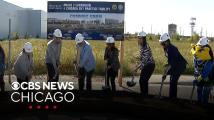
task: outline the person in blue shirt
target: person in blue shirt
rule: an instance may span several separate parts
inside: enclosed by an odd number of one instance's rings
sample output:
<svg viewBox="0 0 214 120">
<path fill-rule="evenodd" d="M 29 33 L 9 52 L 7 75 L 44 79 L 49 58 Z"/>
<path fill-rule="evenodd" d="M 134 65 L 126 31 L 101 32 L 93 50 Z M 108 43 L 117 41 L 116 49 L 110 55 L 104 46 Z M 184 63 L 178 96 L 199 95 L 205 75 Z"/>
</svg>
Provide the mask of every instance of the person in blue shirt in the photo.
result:
<svg viewBox="0 0 214 120">
<path fill-rule="evenodd" d="M 90 45 L 84 38 L 82 34 L 78 33 L 75 38 L 76 46 L 77 50 L 76 59 L 73 63 L 77 65 L 78 75 L 79 89 L 81 92 L 84 88 L 85 84 L 85 79 L 86 81 L 86 88 L 87 90 L 91 90 L 92 89 L 91 80 L 93 73 L 95 69 L 95 59 L 93 54 L 92 49 Z"/>
<path fill-rule="evenodd" d="M 5 54 L 4 50 L 0 44 L 0 86 L 1 92 L 4 92 L 5 90 L 4 74 L 5 68 Z"/>
<path fill-rule="evenodd" d="M 163 75 L 163 79 L 165 79 L 167 75 L 170 75 L 170 83 L 169 94 L 169 98 L 174 99 L 178 98 L 177 97 L 177 85 L 179 78 L 184 71 L 185 71 L 187 62 L 183 56 L 182 56 L 177 47 L 171 44 L 170 39 L 170 35 L 169 37 L 168 33 L 164 33 L 164 34 L 160 36 L 160 40 L 159 41 L 164 50 L 166 56 L 168 60 L 168 65 L 166 74 Z"/>
</svg>

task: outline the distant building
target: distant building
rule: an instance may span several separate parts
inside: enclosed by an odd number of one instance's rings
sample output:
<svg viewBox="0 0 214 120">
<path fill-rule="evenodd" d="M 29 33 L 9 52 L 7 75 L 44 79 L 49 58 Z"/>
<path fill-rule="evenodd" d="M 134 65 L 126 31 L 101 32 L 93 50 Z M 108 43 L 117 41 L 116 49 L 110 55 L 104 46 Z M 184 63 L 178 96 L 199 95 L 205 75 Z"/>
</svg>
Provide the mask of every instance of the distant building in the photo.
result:
<svg viewBox="0 0 214 120">
<path fill-rule="evenodd" d="M 175 24 L 169 24 L 168 27 L 168 34 L 169 34 L 171 38 L 175 35 L 176 35 L 177 31 L 177 25 Z"/>
<path fill-rule="evenodd" d="M 12 36 L 17 33 L 20 35 L 18 36 L 22 38 L 26 35 L 27 35 L 31 37 L 35 37 L 46 38 L 47 36 L 47 14 L 45 11 L 39 10 L 28 9 L 20 7 L 2 0 L 0 0 L 0 11 L 1 9 L 0 16 L 0 39 L 4 39 L 8 38 L 9 30 L 9 17 L 11 20 L 11 32 Z"/>
<path fill-rule="evenodd" d="M 113 19 L 105 19 L 105 24 L 118 24 L 119 22 L 119 20 Z"/>
</svg>

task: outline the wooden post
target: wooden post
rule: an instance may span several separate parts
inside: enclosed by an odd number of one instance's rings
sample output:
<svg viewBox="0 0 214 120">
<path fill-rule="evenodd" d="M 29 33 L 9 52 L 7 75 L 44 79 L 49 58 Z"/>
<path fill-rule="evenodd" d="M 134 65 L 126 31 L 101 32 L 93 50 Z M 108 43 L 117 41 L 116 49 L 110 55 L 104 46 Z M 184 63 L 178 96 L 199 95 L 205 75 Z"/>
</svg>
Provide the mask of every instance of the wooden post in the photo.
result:
<svg viewBox="0 0 214 120">
<path fill-rule="evenodd" d="M 125 34 L 124 34 L 123 38 L 120 42 L 120 53 L 119 57 L 120 65 L 120 69 L 118 73 L 118 83 L 120 87 L 122 87 L 123 75 L 123 66 L 124 58 L 123 60 L 124 56 L 124 48 Z M 124 33 L 126 33 L 126 23 L 124 20 Z"/>
<path fill-rule="evenodd" d="M 121 41 L 120 42 L 120 57 L 119 55 L 120 65 L 121 65 L 120 68 L 118 75 L 118 83 L 121 88 L 122 86 L 123 72 L 123 64 L 124 60 L 123 62 L 124 54 L 124 40 L 123 40 Z"/>
</svg>

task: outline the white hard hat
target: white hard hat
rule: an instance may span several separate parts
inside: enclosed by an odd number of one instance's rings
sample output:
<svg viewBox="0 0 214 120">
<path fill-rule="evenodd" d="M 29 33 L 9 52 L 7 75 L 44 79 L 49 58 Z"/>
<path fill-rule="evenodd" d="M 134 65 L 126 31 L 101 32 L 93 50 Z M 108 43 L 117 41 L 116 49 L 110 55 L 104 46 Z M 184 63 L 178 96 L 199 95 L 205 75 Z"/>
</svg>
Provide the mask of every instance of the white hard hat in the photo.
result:
<svg viewBox="0 0 214 120">
<path fill-rule="evenodd" d="M 146 37 L 147 34 L 143 31 L 139 33 L 138 36 L 139 37 Z"/>
<path fill-rule="evenodd" d="M 107 43 L 115 43 L 115 39 L 112 37 L 107 37 L 106 42 Z"/>
<path fill-rule="evenodd" d="M 53 34 L 56 38 L 57 37 L 61 38 L 62 37 L 62 33 L 60 29 L 56 29 L 56 31 L 55 29 Z"/>
<path fill-rule="evenodd" d="M 161 35 L 160 38 L 159 42 L 164 42 L 170 39 L 170 37 L 168 33 L 165 33 Z"/>
<path fill-rule="evenodd" d="M 207 37 L 204 37 L 200 38 L 197 44 L 198 45 L 205 46 L 203 45 L 208 45 L 209 43 L 209 41 Z"/>
<path fill-rule="evenodd" d="M 33 48 L 31 43 L 29 42 L 28 42 L 24 44 L 24 48 L 25 52 L 30 53 L 34 52 L 33 51 Z"/>
<path fill-rule="evenodd" d="M 84 40 L 84 38 L 82 34 L 80 33 L 78 33 L 75 37 L 75 41 L 77 44 L 83 42 Z"/>
</svg>

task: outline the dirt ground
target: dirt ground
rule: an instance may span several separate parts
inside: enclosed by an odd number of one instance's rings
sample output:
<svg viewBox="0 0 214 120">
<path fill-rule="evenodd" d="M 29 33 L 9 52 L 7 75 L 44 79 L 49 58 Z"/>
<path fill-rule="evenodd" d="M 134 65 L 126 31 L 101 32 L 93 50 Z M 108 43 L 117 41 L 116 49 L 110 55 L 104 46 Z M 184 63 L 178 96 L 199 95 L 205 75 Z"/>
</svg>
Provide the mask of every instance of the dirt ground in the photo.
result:
<svg viewBox="0 0 214 120">
<path fill-rule="evenodd" d="M 184 75 L 180 77 L 178 84 L 178 98 L 183 99 L 190 99 L 190 95 L 193 87 L 192 84 L 193 78 L 195 77 L 191 76 Z M 150 78 L 149 83 L 149 94 L 152 95 L 157 95 L 159 94 L 161 79 L 161 75 L 154 75 Z M 123 79 L 123 83 L 122 87 L 118 86 L 118 84 L 115 85 L 117 85 L 116 89 L 119 91 L 124 91 L 140 93 L 139 80 L 139 76 L 135 76 L 134 81 L 137 83 L 136 86 L 129 88 L 126 84 L 127 80 L 128 81 L 132 79 L 129 77 L 124 77 Z M 100 76 L 94 76 L 92 79 L 92 89 L 95 90 L 102 90 L 102 86 L 104 86 L 104 77 Z M 74 88 L 77 89 L 78 89 L 78 85 L 77 78 L 73 76 L 65 75 L 60 75 L 60 77 L 59 79 L 61 82 L 70 81 L 74 82 Z M 164 83 L 162 91 L 162 96 L 163 96 L 167 97 L 169 92 L 169 78 L 168 76 Z M 39 75 L 37 76 L 33 76 L 32 80 L 30 81 L 46 82 L 47 80 L 47 76 L 45 75 Z M 6 90 L 6 91 L 10 91 L 12 90 L 10 85 L 8 82 L 8 76 L 5 76 Z M 212 103 L 214 103 L 214 87 L 211 93 L 209 102 Z M 196 100 L 197 98 L 197 94 L 195 89 L 193 96 L 193 100 Z M 12 82 L 15 81 L 16 81 L 16 77 L 13 75 L 10 77 L 12 78 Z M 118 83 L 118 81 L 115 82 Z"/>
<path fill-rule="evenodd" d="M 181 76 L 178 85 L 178 96 L 179 100 L 173 101 L 167 99 L 169 86 L 169 78 L 167 78 L 163 87 L 162 95 L 164 96 L 162 99 L 156 98 L 159 92 L 160 86 L 160 81 L 161 75 L 153 75 L 149 82 L 149 94 L 152 95 L 148 98 L 144 98 L 138 94 L 140 90 L 138 80 L 139 82 L 139 77 L 136 76 L 134 80 L 137 82 L 136 87 L 128 88 L 125 82 L 131 79 L 130 77 L 123 78 L 123 86 L 121 87 L 117 86 L 117 92 L 113 94 L 102 90 L 102 86 L 104 85 L 104 77 L 100 76 L 93 77 L 92 83 L 92 87 L 93 91 L 87 92 L 89 91 L 79 92 L 78 89 L 78 84 L 77 79 L 73 76 L 64 75 L 60 75 L 60 81 L 63 82 L 70 81 L 74 82 L 75 90 L 73 91 L 75 95 L 75 103 L 61 103 L 57 105 L 59 105 L 59 109 L 55 111 L 53 110 L 43 110 L 45 109 L 38 110 L 35 108 L 32 110 L 27 109 L 29 104 L 24 103 L 16 104 L 9 101 L 12 90 L 10 85 L 8 82 L 8 76 L 5 76 L 6 87 L 7 93 L 6 97 L 0 96 L 0 109 L 1 113 L 0 120 L 144 120 L 156 118 L 173 119 L 176 117 L 178 119 L 207 119 L 213 116 L 214 100 L 214 89 L 212 92 L 209 102 L 208 106 L 201 106 L 196 104 L 189 101 L 190 95 L 192 88 L 192 84 L 193 76 Z M 41 75 L 39 76 L 33 76 L 32 81 L 46 82 L 46 75 Z M 16 77 L 12 74 L 12 82 L 16 81 Z M 196 100 L 196 90 L 194 93 L 193 99 Z M 49 103 L 45 103 L 40 105 L 43 106 Z M 38 105 L 36 102 L 34 107 Z"/>
</svg>

